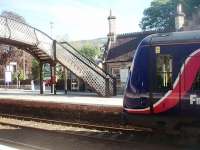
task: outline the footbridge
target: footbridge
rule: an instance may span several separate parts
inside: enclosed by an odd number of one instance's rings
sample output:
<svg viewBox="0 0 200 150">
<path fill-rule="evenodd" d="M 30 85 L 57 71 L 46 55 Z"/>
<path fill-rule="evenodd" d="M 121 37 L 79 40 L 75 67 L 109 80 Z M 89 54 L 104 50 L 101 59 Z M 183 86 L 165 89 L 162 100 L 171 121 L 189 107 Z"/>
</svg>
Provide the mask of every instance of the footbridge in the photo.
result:
<svg viewBox="0 0 200 150">
<path fill-rule="evenodd" d="M 27 52 L 37 59 L 40 64 L 40 86 L 42 83 L 42 65 L 45 63 L 49 63 L 52 67 L 52 79 L 56 72 L 55 67 L 56 63 L 59 63 L 66 68 L 73 72 L 76 76 L 80 78 L 89 86 L 100 96 L 110 96 L 115 95 L 115 79 L 95 64 L 94 62 L 83 56 L 72 46 L 67 42 L 61 43 L 53 39 L 49 36 L 43 32 L 29 25 L 22 23 L 0 16 L 0 44 L 6 44 L 14 46 Z M 42 85 L 40 90 L 42 94 L 43 93 Z M 56 83 L 53 83 L 55 88 Z"/>
</svg>

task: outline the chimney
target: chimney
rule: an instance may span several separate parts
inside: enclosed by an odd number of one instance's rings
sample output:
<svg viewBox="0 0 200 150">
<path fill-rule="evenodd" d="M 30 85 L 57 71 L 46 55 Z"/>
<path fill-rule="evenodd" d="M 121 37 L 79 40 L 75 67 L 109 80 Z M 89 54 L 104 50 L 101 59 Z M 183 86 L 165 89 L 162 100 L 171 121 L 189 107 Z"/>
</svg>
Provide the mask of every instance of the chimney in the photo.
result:
<svg viewBox="0 0 200 150">
<path fill-rule="evenodd" d="M 111 42 L 115 42 L 116 38 L 116 17 L 112 15 L 112 11 L 110 8 L 110 14 L 108 18 L 109 26 L 109 32 L 107 36 L 109 40 L 110 39 Z"/>
<path fill-rule="evenodd" d="M 175 19 L 175 27 L 176 31 L 181 31 L 183 29 L 185 21 L 185 15 L 183 11 L 182 10 L 182 4 L 179 3 L 177 6 L 177 13 Z"/>
</svg>

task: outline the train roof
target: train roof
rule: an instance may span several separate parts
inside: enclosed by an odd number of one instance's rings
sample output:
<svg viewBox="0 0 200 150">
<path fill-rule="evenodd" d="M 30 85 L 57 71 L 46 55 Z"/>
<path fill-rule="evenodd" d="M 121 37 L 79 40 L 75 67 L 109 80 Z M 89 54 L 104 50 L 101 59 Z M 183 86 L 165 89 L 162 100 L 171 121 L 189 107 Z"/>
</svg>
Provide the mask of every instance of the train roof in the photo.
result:
<svg viewBox="0 0 200 150">
<path fill-rule="evenodd" d="M 181 43 L 188 42 L 200 42 L 200 30 L 195 30 L 193 31 L 187 31 L 177 32 L 165 33 L 161 33 L 153 34 L 147 37 L 142 41 L 142 45 L 148 45 L 165 44 Z"/>
</svg>

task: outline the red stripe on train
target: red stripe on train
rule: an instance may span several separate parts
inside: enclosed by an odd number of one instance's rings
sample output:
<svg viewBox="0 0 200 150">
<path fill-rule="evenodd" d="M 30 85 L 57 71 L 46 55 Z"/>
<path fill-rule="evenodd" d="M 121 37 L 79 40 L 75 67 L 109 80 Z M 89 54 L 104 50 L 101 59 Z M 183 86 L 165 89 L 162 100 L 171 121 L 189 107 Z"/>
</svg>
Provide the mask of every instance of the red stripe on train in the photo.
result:
<svg viewBox="0 0 200 150">
<path fill-rule="evenodd" d="M 160 100 L 152 106 L 154 106 L 154 113 L 157 113 L 164 112 L 176 106 L 183 97 L 191 88 L 197 74 L 200 68 L 200 49 L 199 49 L 193 53 L 187 58 L 186 63 L 187 64 L 184 64 L 182 73 L 181 74 L 179 77 L 180 77 L 173 89 L 168 95 L 163 97 L 165 98 Z"/>
<path fill-rule="evenodd" d="M 130 109 L 124 108 L 128 113 L 141 114 L 150 114 L 150 107 L 143 109 Z"/>
</svg>

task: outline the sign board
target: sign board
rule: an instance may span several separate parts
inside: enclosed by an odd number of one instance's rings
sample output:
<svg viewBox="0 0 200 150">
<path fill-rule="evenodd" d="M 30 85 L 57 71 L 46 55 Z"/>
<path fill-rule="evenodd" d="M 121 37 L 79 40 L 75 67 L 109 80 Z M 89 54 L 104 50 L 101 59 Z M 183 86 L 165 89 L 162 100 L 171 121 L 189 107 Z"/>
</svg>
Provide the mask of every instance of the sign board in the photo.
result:
<svg viewBox="0 0 200 150">
<path fill-rule="evenodd" d="M 124 83 L 127 81 L 128 75 L 128 69 L 120 69 L 120 78 L 121 82 L 125 82 Z"/>
<path fill-rule="evenodd" d="M 12 81 L 12 76 L 11 71 L 5 71 L 5 82 L 8 83 Z"/>
</svg>

